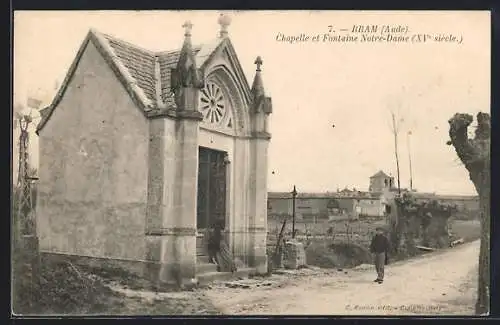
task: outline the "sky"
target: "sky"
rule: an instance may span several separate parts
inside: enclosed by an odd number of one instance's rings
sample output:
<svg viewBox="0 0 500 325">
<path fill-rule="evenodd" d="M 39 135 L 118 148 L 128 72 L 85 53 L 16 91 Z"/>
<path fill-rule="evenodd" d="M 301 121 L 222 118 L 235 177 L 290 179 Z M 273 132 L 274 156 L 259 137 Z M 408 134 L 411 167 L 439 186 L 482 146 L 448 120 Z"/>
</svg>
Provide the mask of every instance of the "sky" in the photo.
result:
<svg viewBox="0 0 500 325">
<path fill-rule="evenodd" d="M 272 97 L 273 109 L 269 125 L 272 136 L 269 149 L 268 187 L 270 191 L 290 191 L 295 184 L 300 192 L 333 191 L 347 187 L 368 190 L 369 178 L 380 169 L 393 176 L 397 174 L 391 118 L 391 111 L 395 114 L 398 127 L 398 147 L 401 187 L 409 187 L 409 157 L 411 152 L 413 187 L 420 191 L 447 194 L 476 195 L 473 186 L 452 147 L 448 146 L 448 119 L 457 112 L 475 114 L 490 111 L 490 12 L 435 12 L 307 11 L 240 11 L 224 12 L 233 19 L 227 30 L 250 85 L 255 72 L 254 60 L 258 55 L 263 58 L 262 74 L 267 94 Z M 214 39 L 220 28 L 217 22 L 220 11 L 74 11 L 40 12 L 18 11 L 14 16 L 14 103 L 25 104 L 28 96 L 41 97 L 48 105 L 65 75 L 89 29 L 93 28 L 151 50 L 167 50 L 181 48 L 183 39 L 182 25 L 187 19 L 193 23 L 192 38 L 195 45 Z M 455 35 L 463 42 L 389 43 L 312 42 L 312 37 L 329 33 L 329 26 L 341 35 L 341 29 L 352 30 L 353 25 L 401 26 L 408 28 L 408 34 Z M 37 138 L 31 135 L 31 162 L 35 167 L 38 162 Z M 310 39 L 304 42 L 281 41 L 279 34 L 286 36 L 308 35 Z"/>
</svg>

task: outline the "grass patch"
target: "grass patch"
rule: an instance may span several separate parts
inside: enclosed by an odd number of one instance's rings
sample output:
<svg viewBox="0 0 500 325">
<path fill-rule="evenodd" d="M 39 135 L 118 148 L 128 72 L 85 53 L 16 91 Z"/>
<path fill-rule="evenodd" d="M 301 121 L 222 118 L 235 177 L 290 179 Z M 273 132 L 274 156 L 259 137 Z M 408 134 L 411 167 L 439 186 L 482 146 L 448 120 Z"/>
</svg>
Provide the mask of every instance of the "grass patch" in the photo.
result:
<svg viewBox="0 0 500 325">
<path fill-rule="evenodd" d="M 148 281 L 118 268 L 100 268 L 74 265 L 68 262 L 48 259 L 39 265 L 39 281 L 32 284 L 22 263 L 26 261 L 26 257 L 16 253 L 14 274 L 15 280 L 13 310 L 16 315 L 216 315 L 220 313 L 202 293 L 198 291 L 181 293 L 171 295 L 157 292 L 147 287 Z M 115 290 L 116 286 L 122 290 Z M 32 301 L 31 306 L 28 301 Z"/>
<path fill-rule="evenodd" d="M 133 273 L 127 271 L 121 268 L 108 266 L 106 267 L 101 267 L 84 265 L 80 265 L 79 268 L 85 272 L 97 276 L 102 279 L 107 283 L 113 282 L 121 286 L 134 290 L 140 290 L 145 289 L 152 290 L 156 290 L 151 282 L 144 279 Z"/>
<path fill-rule="evenodd" d="M 33 281 L 23 269 L 22 263 L 26 258 L 18 254 L 14 276 L 16 285 L 14 289 L 14 313 L 20 315 L 47 314 L 97 314 L 105 312 L 111 306 L 118 306 L 123 307 L 123 296 L 113 291 L 98 278 L 79 270 L 72 264 L 65 262 L 48 262 L 40 264 L 38 272 L 39 276 L 38 281 Z"/>
</svg>

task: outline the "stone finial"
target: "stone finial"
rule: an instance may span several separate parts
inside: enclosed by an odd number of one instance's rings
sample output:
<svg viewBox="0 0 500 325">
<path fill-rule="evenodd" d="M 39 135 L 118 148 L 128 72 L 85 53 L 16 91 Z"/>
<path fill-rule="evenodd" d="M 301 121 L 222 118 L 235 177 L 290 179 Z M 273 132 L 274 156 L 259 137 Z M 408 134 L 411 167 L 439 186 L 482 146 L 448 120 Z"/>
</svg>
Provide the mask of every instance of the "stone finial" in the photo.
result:
<svg viewBox="0 0 500 325">
<path fill-rule="evenodd" d="M 251 90 L 253 94 L 256 99 L 260 97 L 265 95 L 264 87 L 261 74 L 261 66 L 263 63 L 262 59 L 259 55 L 255 60 L 254 63 L 257 67 L 256 72 L 252 86 Z"/>
<path fill-rule="evenodd" d="M 257 66 L 255 75 L 251 89 L 251 92 L 253 96 L 254 108 L 255 112 L 263 111 L 266 114 L 270 114 L 272 111 L 272 105 L 270 97 L 266 97 L 265 90 L 262 78 L 261 71 L 261 67 L 263 63 L 262 57 L 258 56 L 253 63 Z"/>
<path fill-rule="evenodd" d="M 258 55 L 254 63 L 254 65 L 255 63 L 257 67 L 256 71 L 260 72 L 261 71 L 261 67 L 263 63 L 263 61 L 261 57 L 259 56 Z"/>
<path fill-rule="evenodd" d="M 227 37 L 228 33 L 227 28 L 228 30 L 228 27 L 231 23 L 231 17 L 228 16 L 221 13 L 218 19 L 218 23 L 220 26 L 220 37 L 222 38 Z"/>
<path fill-rule="evenodd" d="M 200 71 L 196 68 L 196 62 L 191 43 L 191 32 L 193 24 L 189 21 L 186 21 L 182 26 L 185 30 L 185 38 L 177 63 L 176 68 L 172 69 L 171 80 L 171 88 L 175 95 L 177 107 L 180 107 L 182 102 L 181 97 L 182 93 L 181 88 L 196 88 L 200 89 L 203 88 L 203 78 Z"/>
<path fill-rule="evenodd" d="M 193 25 L 190 20 L 186 21 L 182 26 L 185 30 L 185 34 L 183 34 L 187 37 L 191 36 L 191 33 Z"/>
</svg>

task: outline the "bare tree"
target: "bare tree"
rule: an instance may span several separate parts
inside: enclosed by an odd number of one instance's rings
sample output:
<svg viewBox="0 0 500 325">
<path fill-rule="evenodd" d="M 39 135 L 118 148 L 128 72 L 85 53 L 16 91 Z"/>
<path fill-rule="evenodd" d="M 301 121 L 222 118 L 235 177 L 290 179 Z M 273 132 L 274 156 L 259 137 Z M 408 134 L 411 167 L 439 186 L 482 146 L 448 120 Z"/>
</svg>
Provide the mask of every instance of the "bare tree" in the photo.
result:
<svg viewBox="0 0 500 325">
<path fill-rule="evenodd" d="M 481 112 L 477 114 L 477 128 L 473 139 L 468 138 L 468 128 L 474 118 L 468 114 L 455 114 L 449 121 L 449 131 L 450 141 L 446 144 L 453 145 L 459 158 L 469 173 L 470 180 L 472 181 L 479 196 L 480 202 L 481 240 L 479 258 L 478 291 L 476 306 L 476 314 L 489 314 L 490 268 L 490 258 L 489 254 L 490 242 L 490 191 L 491 187 L 490 176 L 490 142 L 491 126 L 489 114 Z"/>
</svg>

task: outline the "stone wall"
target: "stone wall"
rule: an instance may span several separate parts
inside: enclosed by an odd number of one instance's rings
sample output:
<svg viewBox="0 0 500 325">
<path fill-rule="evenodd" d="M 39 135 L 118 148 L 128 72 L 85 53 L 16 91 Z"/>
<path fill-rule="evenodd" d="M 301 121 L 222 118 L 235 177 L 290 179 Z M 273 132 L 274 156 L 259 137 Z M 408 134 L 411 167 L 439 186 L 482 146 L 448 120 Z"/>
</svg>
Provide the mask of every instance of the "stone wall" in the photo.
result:
<svg viewBox="0 0 500 325">
<path fill-rule="evenodd" d="M 92 43 L 89 43 L 62 99 L 45 126 L 39 133 L 40 152 L 39 181 L 37 206 L 38 230 L 41 250 L 54 253 L 127 260 L 145 260 L 147 250 L 144 235 L 147 193 L 148 122 L 130 98 L 116 77 Z"/>
</svg>

